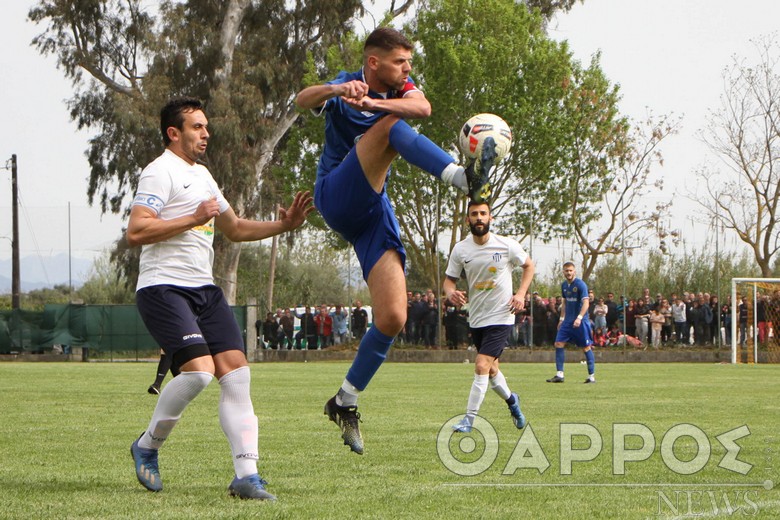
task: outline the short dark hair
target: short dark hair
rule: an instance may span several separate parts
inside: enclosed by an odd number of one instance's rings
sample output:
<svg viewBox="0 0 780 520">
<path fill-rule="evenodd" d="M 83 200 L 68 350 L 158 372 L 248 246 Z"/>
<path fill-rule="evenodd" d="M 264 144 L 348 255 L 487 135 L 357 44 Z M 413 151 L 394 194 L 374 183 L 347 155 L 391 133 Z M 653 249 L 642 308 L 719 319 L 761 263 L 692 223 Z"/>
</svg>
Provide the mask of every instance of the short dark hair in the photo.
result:
<svg viewBox="0 0 780 520">
<path fill-rule="evenodd" d="M 472 206 L 479 205 L 487 205 L 489 210 L 490 211 L 491 211 L 491 207 L 489 202 L 487 201 L 478 201 L 471 199 L 469 199 L 467 206 L 467 214 L 468 212 Z"/>
<path fill-rule="evenodd" d="M 389 52 L 401 47 L 406 50 L 412 50 L 413 46 L 409 40 L 399 31 L 390 27 L 381 27 L 374 30 L 367 38 L 364 45 L 364 58 L 367 56 L 370 49 L 380 49 Z"/>
<path fill-rule="evenodd" d="M 182 131 L 184 119 L 183 113 L 199 110 L 203 111 L 203 103 L 199 99 L 192 97 L 171 98 L 161 110 L 160 115 L 160 128 L 164 143 L 166 147 L 171 143 L 170 139 L 167 134 L 167 129 L 172 126 Z"/>
<path fill-rule="evenodd" d="M 574 263 L 575 262 L 570 261 L 566 261 L 563 265 L 562 267 L 564 268 L 568 266 L 576 267 Z"/>
</svg>

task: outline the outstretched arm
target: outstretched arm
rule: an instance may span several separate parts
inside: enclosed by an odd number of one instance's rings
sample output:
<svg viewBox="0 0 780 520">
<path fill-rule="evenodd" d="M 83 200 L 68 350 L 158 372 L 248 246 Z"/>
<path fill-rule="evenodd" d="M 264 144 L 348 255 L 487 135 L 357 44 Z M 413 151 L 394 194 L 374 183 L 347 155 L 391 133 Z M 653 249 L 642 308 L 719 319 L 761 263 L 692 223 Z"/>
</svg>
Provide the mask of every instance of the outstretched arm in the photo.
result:
<svg viewBox="0 0 780 520">
<path fill-rule="evenodd" d="M 216 226 L 232 241 L 237 242 L 261 240 L 281 233 L 295 229 L 301 225 L 314 208 L 311 203 L 313 199 L 308 192 L 297 192 L 289 208 L 280 210 L 280 219 L 273 221 L 256 221 L 238 218 L 231 208 L 218 216 L 215 221 Z"/>
</svg>

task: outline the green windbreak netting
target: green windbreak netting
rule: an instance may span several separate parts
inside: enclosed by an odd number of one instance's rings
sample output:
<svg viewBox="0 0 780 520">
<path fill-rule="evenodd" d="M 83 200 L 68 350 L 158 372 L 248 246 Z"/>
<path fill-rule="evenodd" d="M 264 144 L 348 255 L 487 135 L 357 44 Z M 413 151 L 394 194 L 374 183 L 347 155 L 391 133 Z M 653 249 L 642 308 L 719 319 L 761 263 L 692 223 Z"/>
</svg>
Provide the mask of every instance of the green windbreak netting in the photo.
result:
<svg viewBox="0 0 780 520">
<path fill-rule="evenodd" d="M 93 351 L 140 351 L 145 350 L 156 351 L 159 347 L 147 330 L 138 313 L 135 305 L 93 305 L 53 304 L 45 306 L 42 312 L 18 310 L 14 311 L 0 311 L 0 354 L 45 352 L 52 349 L 53 345 L 67 345 L 73 347 L 86 347 Z M 246 316 L 246 307 L 232 307 L 241 329 L 245 332 Z"/>
</svg>

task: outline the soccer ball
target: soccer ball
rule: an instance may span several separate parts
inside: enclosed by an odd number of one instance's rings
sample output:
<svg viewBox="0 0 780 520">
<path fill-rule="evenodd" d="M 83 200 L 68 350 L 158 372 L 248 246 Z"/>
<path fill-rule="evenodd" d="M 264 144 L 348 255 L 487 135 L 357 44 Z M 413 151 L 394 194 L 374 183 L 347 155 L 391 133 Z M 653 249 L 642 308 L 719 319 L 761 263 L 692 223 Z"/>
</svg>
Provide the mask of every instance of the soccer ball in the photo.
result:
<svg viewBox="0 0 780 520">
<path fill-rule="evenodd" d="M 481 113 L 470 118 L 463 126 L 460 132 L 459 137 L 458 144 L 461 151 L 466 157 L 474 159 L 481 156 L 483 142 L 486 137 L 491 137 L 495 140 L 497 157 L 495 161 L 500 161 L 509 151 L 512 140 L 512 135 L 511 130 L 507 123 L 500 117 L 496 115 L 488 113 Z"/>
</svg>

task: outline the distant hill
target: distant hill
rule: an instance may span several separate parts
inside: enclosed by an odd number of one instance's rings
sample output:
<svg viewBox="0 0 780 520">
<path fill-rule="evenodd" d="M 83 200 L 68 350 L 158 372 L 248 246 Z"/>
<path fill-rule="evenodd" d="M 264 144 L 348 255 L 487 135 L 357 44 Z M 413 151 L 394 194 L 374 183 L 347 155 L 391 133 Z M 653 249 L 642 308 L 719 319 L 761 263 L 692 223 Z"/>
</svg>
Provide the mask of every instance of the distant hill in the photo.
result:
<svg viewBox="0 0 780 520">
<path fill-rule="evenodd" d="M 27 292 L 32 290 L 52 287 L 59 284 L 69 284 L 68 254 L 62 253 L 57 255 L 45 257 L 29 256 L 20 258 L 20 266 L 21 288 L 22 292 Z M 72 282 L 74 289 L 80 287 L 88 279 L 94 260 L 79 258 L 71 258 L 71 264 Z M 12 263 L 11 259 L 0 260 L 0 294 L 7 294 L 11 292 L 12 282 Z"/>
</svg>

